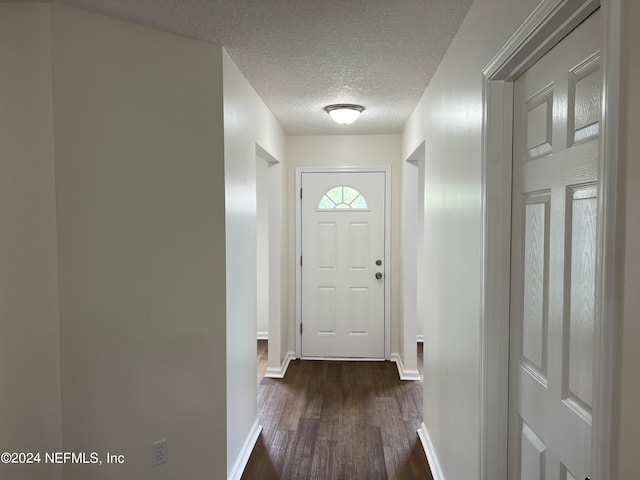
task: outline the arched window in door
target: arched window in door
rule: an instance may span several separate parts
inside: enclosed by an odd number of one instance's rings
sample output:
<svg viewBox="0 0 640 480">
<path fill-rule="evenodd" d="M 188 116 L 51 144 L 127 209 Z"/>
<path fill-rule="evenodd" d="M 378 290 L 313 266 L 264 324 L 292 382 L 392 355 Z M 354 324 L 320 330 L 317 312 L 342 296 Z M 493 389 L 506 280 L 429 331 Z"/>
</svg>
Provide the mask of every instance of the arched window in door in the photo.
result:
<svg viewBox="0 0 640 480">
<path fill-rule="evenodd" d="M 369 209 L 365 198 L 359 191 L 351 187 L 344 185 L 336 186 L 327 191 L 321 198 L 317 208 L 321 210 L 354 209 L 359 210 Z"/>
</svg>

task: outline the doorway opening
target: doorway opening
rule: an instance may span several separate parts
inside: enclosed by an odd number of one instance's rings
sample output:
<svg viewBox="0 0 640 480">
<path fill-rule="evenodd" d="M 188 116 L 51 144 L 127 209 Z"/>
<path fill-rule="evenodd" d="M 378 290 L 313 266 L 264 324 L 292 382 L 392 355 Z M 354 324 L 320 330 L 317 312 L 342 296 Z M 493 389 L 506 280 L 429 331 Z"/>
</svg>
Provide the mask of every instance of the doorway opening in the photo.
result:
<svg viewBox="0 0 640 480">
<path fill-rule="evenodd" d="M 283 337 L 286 333 L 282 325 L 282 257 L 282 174 L 280 162 L 260 146 L 256 144 L 256 280 L 257 290 L 256 339 L 267 341 L 268 349 L 267 376 L 281 376 L 282 354 Z"/>
<path fill-rule="evenodd" d="M 424 305 L 425 239 L 424 225 L 425 177 L 425 145 L 423 141 L 420 146 L 409 156 L 404 165 L 403 194 L 403 299 L 402 351 L 403 357 L 399 362 L 399 369 L 402 379 L 413 380 L 419 378 L 419 371 L 421 367 L 417 364 L 418 358 L 416 349 L 418 342 L 424 344 Z"/>
</svg>

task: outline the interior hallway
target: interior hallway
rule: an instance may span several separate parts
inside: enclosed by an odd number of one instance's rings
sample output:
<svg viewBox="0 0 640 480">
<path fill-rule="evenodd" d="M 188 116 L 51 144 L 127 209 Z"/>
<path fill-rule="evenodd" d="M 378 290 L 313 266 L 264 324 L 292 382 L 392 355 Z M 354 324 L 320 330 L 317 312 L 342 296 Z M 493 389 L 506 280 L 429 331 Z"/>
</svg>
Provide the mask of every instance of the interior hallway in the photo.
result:
<svg viewBox="0 0 640 480">
<path fill-rule="evenodd" d="M 267 362 L 267 341 L 258 341 L 258 417 L 263 429 L 242 477 L 247 480 L 260 479 L 316 479 L 320 480 L 359 479 L 433 479 L 416 432 L 422 420 L 422 382 L 399 381 L 396 365 L 390 362 L 305 361 L 299 360 L 292 362 L 284 379 L 263 378 Z M 422 344 L 418 344 L 418 364 L 422 375 Z"/>
</svg>

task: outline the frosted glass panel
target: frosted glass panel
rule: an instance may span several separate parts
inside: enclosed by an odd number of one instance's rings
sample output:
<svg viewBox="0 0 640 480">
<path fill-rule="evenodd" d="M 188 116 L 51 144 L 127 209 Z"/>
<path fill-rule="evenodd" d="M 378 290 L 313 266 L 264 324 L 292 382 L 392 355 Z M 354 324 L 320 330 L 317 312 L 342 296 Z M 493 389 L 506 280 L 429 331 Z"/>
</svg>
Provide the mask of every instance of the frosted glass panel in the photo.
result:
<svg viewBox="0 0 640 480">
<path fill-rule="evenodd" d="M 351 207 L 353 208 L 360 209 L 365 209 L 367 208 L 367 204 L 364 198 L 360 195 L 351 203 Z"/>
<path fill-rule="evenodd" d="M 350 187 L 343 187 L 343 199 L 344 203 L 349 204 L 351 204 L 356 197 L 360 195 L 358 191 Z"/>
<path fill-rule="evenodd" d="M 334 204 L 338 204 L 342 203 L 343 194 L 342 191 L 342 187 L 335 187 L 330 190 L 325 194 Z"/>
<path fill-rule="evenodd" d="M 327 191 L 320 200 L 317 209 L 320 210 L 353 209 L 367 209 L 368 207 L 366 200 L 358 190 L 348 186 L 336 186 Z"/>
<path fill-rule="evenodd" d="M 329 197 L 325 195 L 321 200 L 318 207 L 320 209 L 331 209 L 335 208 L 335 204 Z"/>
</svg>

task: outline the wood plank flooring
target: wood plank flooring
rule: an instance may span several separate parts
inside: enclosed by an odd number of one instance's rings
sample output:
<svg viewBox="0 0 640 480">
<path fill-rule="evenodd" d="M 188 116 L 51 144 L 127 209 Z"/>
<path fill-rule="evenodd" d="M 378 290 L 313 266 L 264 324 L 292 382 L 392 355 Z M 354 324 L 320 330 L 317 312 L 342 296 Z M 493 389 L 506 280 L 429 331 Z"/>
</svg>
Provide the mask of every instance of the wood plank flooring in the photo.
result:
<svg viewBox="0 0 640 480">
<path fill-rule="evenodd" d="M 266 342 L 258 342 L 258 414 L 263 430 L 242 476 L 243 480 L 392 480 L 433 479 L 416 432 L 420 425 L 422 416 L 422 382 L 400 382 L 395 364 L 390 362 L 292 361 L 284 379 L 261 378 L 266 368 Z"/>
</svg>

